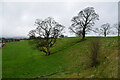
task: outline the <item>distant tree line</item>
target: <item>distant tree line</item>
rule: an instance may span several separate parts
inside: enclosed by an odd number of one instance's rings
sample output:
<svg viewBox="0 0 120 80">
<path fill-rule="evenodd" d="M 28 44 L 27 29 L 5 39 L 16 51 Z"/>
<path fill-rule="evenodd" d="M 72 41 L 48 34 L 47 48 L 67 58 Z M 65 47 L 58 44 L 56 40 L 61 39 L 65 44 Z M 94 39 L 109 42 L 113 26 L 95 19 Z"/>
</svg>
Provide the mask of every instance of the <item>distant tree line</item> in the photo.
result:
<svg viewBox="0 0 120 80">
<path fill-rule="evenodd" d="M 27 38 L 23 39 L 19 39 L 11 38 L 1 38 L 2 42 L 3 43 L 12 42 L 24 40 L 29 40 Z"/>
</svg>

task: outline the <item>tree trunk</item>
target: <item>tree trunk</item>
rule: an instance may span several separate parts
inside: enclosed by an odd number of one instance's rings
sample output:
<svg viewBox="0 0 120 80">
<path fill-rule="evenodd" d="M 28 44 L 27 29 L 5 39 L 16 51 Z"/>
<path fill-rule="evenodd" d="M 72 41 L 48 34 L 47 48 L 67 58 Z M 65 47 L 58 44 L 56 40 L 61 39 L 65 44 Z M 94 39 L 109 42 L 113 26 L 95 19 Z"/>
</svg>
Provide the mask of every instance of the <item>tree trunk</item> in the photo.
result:
<svg viewBox="0 0 120 80">
<path fill-rule="evenodd" d="M 50 54 L 50 52 L 48 52 L 47 51 L 46 56 L 49 56 Z"/>
<path fill-rule="evenodd" d="M 49 34 L 47 34 L 47 38 L 46 43 L 47 41 L 47 48 L 46 46 L 47 50 L 46 56 L 50 55 L 50 53 L 49 48 L 50 50 L 49 43 Z"/>
<path fill-rule="evenodd" d="M 118 37 L 120 33 L 120 32 L 119 30 L 118 33 Z"/>
<path fill-rule="evenodd" d="M 48 46 L 46 56 L 50 55 L 49 47 Z"/>
<path fill-rule="evenodd" d="M 104 37 L 106 37 L 106 32 L 104 32 Z"/>
<path fill-rule="evenodd" d="M 82 36 L 83 34 L 82 40 L 86 39 L 85 38 L 85 28 L 83 28 L 83 31 Z"/>
<path fill-rule="evenodd" d="M 106 37 L 106 34 L 103 36 Z"/>
<path fill-rule="evenodd" d="M 118 36 L 120 36 L 120 24 L 118 27 Z"/>
</svg>

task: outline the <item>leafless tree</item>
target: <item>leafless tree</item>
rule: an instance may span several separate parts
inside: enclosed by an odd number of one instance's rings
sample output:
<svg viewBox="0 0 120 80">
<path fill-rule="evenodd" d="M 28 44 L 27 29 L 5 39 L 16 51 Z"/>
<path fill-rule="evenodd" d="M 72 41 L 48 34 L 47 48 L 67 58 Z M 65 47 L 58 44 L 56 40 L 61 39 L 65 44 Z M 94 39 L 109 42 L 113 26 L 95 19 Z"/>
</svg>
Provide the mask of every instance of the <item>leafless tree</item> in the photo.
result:
<svg viewBox="0 0 120 80">
<path fill-rule="evenodd" d="M 120 21 L 118 25 L 117 23 L 112 26 L 116 29 L 116 32 L 114 32 L 118 34 L 119 37 L 120 33 Z"/>
<path fill-rule="evenodd" d="M 76 32 L 76 36 L 78 37 L 82 36 L 82 30 Z"/>
<path fill-rule="evenodd" d="M 38 27 L 36 29 L 29 32 L 29 36 L 30 35 L 34 36 L 33 35 L 36 37 L 32 40 L 32 44 L 34 44 L 36 48 L 37 49 L 47 54 L 46 55 L 46 56 L 50 55 L 50 49 L 55 43 L 58 36 L 61 35 L 62 32 L 64 28 L 64 26 L 55 21 L 53 18 L 49 17 L 44 20 L 38 19 L 37 19 L 35 23 L 35 25 Z"/>
<path fill-rule="evenodd" d="M 96 20 L 99 20 L 99 16 L 95 11 L 93 7 L 88 7 L 78 13 L 78 15 L 73 17 L 71 21 L 72 21 L 72 25 L 69 27 L 70 31 L 71 31 L 76 34 L 78 35 L 79 32 L 81 32 L 80 36 L 82 33 L 82 39 L 85 39 L 85 33 L 86 35 L 88 31 L 89 32 L 91 29 L 92 31 L 92 26 L 94 26 Z"/>
<path fill-rule="evenodd" d="M 62 38 L 66 37 L 62 34 L 58 37 Z"/>
<path fill-rule="evenodd" d="M 29 31 L 29 35 L 28 33 L 29 39 L 34 39 L 35 37 L 35 32 L 37 31 L 34 30 Z"/>
<path fill-rule="evenodd" d="M 105 38 L 108 34 L 112 33 L 112 31 L 109 23 L 108 23 L 101 25 L 101 27 L 100 28 L 96 28 L 94 31 L 94 32 L 99 34 L 100 36 L 101 34 L 104 35 Z"/>
</svg>

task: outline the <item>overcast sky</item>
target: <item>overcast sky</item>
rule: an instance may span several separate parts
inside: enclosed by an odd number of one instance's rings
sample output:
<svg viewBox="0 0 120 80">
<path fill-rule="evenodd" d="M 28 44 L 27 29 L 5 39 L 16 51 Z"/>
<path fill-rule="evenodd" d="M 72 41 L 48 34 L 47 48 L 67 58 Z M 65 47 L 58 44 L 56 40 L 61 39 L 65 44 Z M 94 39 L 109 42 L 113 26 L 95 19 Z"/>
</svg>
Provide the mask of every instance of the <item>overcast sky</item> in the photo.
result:
<svg viewBox="0 0 120 80">
<path fill-rule="evenodd" d="M 80 11 L 87 7 L 94 7 L 96 12 L 97 13 L 98 13 L 100 17 L 99 18 L 100 20 L 96 22 L 95 26 L 93 27 L 99 27 L 103 24 L 106 23 L 110 23 L 112 26 L 115 23 L 117 23 L 118 17 L 118 3 L 116 2 L 72 2 L 66 1 L 68 2 L 8 2 L 0 3 L 0 6 L 2 6 L 2 8 L 0 8 L 0 12 L 2 12 L 2 14 L 0 14 L 0 22 L 2 22 L 2 30 L 0 27 L 0 29 L 2 32 L 2 33 L 0 32 L 0 36 L 9 37 L 26 37 L 29 31 L 36 28 L 34 25 L 35 20 L 39 18 L 40 19 L 44 19 L 48 17 L 52 17 L 58 22 L 62 24 L 66 27 L 65 32 L 65 34 L 69 36 L 73 36 L 73 35 L 69 33 L 68 27 L 71 25 L 71 21 L 72 17 L 77 15 L 79 11 Z M 88 34 L 91 35 L 93 35 L 93 33 Z"/>
</svg>

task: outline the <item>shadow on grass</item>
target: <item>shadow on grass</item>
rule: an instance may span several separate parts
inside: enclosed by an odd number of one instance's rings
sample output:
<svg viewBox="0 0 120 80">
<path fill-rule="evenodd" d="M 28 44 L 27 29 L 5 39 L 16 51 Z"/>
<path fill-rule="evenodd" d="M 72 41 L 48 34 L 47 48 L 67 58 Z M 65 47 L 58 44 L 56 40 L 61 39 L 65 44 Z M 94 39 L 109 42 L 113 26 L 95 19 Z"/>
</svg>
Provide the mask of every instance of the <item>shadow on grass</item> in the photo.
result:
<svg viewBox="0 0 120 80">
<path fill-rule="evenodd" d="M 54 52 L 51 52 L 51 55 L 64 50 L 70 47 L 65 47 L 61 49 Z M 74 42 L 71 46 L 77 45 L 75 44 L 88 40 L 86 39 L 82 40 L 84 39 L 82 39 L 79 41 Z"/>
</svg>

